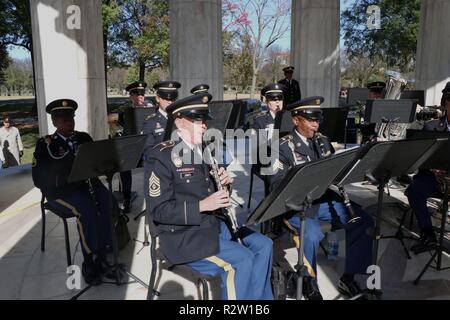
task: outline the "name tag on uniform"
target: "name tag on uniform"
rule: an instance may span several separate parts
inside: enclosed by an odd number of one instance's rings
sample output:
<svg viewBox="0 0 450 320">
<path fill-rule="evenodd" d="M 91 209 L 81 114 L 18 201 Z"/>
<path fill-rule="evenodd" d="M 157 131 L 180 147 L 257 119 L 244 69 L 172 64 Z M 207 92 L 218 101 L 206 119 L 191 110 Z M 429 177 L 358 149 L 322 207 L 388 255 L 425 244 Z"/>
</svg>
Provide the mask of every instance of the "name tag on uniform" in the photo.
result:
<svg viewBox="0 0 450 320">
<path fill-rule="evenodd" d="M 165 129 L 163 128 L 159 128 L 161 129 L 157 129 L 153 132 L 157 133 L 161 133 L 165 131 Z"/>
<path fill-rule="evenodd" d="M 180 173 L 180 178 L 183 179 L 188 179 L 193 178 L 194 174 L 193 170 L 192 172 L 190 172 Z"/>
</svg>

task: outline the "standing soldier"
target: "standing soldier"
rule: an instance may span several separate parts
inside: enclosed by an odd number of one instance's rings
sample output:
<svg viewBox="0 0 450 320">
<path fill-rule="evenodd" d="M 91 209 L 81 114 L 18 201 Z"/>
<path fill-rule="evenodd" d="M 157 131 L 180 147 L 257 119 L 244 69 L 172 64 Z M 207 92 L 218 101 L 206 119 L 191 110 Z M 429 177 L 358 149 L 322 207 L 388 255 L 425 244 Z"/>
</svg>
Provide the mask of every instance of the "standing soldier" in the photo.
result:
<svg viewBox="0 0 450 320">
<path fill-rule="evenodd" d="M 301 92 L 299 82 L 294 79 L 293 78 L 294 67 L 290 66 L 283 68 L 285 79 L 279 81 L 278 83 L 284 85 L 285 89 L 285 94 L 284 92 L 285 100 L 285 105 L 287 105 L 295 102 L 300 100 L 301 98 Z"/>
</svg>

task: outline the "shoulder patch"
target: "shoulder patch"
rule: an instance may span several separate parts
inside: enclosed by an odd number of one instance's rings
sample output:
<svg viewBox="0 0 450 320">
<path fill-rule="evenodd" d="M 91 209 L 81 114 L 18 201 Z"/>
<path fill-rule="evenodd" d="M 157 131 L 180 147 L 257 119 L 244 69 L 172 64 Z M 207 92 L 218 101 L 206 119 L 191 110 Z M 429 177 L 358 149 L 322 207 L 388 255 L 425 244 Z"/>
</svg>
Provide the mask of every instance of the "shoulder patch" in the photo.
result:
<svg viewBox="0 0 450 320">
<path fill-rule="evenodd" d="M 293 136 L 291 135 L 288 135 L 284 136 L 284 137 L 280 139 L 280 145 L 281 145 L 288 142 L 293 140 Z"/>
<path fill-rule="evenodd" d="M 175 141 L 171 140 L 169 140 L 158 144 L 153 148 L 155 149 L 159 149 L 159 151 L 162 151 L 168 148 L 175 146 Z"/>
</svg>

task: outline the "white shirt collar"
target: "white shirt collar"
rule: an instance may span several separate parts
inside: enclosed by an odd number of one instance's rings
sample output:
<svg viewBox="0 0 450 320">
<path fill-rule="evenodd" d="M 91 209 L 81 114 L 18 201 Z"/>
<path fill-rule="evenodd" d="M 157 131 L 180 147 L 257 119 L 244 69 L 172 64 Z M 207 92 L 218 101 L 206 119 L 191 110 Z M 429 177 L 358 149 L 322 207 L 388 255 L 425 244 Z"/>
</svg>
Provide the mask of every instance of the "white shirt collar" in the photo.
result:
<svg viewBox="0 0 450 320">
<path fill-rule="evenodd" d="M 274 120 L 276 116 L 276 114 L 271 110 L 269 110 L 269 113 Z"/>
<path fill-rule="evenodd" d="M 158 110 L 161 114 L 162 115 L 167 119 L 168 117 L 167 112 L 165 112 L 162 108 L 158 108 Z"/>
<path fill-rule="evenodd" d="M 200 154 L 201 156 L 201 145 L 195 145 L 191 144 L 184 139 L 182 135 L 178 132 L 177 134 L 178 134 L 180 138 L 187 147 L 192 151 L 194 151 Z"/>
<path fill-rule="evenodd" d="M 308 143 L 308 139 L 297 131 L 297 129 L 295 129 L 295 132 L 306 145 L 310 145 Z"/>
</svg>

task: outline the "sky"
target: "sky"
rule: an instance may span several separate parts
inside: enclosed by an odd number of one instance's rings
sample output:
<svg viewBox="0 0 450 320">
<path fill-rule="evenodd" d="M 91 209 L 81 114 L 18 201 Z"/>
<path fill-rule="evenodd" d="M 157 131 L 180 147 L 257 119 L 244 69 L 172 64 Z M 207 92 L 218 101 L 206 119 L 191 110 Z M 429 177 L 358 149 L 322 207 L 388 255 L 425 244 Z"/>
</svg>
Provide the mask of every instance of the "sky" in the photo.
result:
<svg viewBox="0 0 450 320">
<path fill-rule="evenodd" d="M 9 53 L 12 58 L 15 59 L 23 59 L 30 58 L 30 55 L 28 51 L 19 47 L 15 47 L 11 46 L 9 49 Z M 277 42 L 277 46 L 278 45 L 284 49 L 289 49 L 290 47 L 290 33 L 288 33 L 284 38 L 281 39 Z M 341 4 L 341 12 L 347 9 L 355 0 L 340 0 Z M 341 47 L 343 43 L 342 37 L 341 40 Z"/>
</svg>

